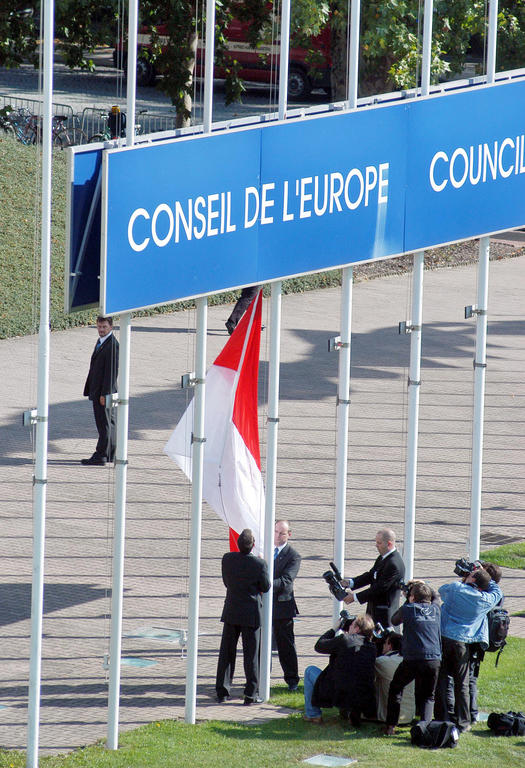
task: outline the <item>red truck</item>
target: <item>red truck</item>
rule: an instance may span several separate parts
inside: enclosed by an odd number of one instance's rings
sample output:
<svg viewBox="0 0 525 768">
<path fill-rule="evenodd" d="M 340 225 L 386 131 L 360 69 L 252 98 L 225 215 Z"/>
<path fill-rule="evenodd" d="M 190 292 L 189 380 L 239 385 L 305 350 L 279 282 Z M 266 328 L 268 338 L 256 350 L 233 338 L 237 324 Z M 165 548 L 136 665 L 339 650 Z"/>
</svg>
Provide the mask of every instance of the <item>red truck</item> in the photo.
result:
<svg viewBox="0 0 525 768">
<path fill-rule="evenodd" d="M 227 52 L 232 60 L 237 60 L 241 66 L 239 73 L 242 80 L 268 84 L 277 82 L 279 74 L 279 45 L 262 43 L 255 49 L 248 43 L 246 34 L 247 24 L 233 19 L 227 29 Z M 329 49 L 330 33 L 327 25 L 318 36 L 311 38 L 311 49 L 317 53 L 316 59 L 322 62 L 314 67 L 307 61 L 308 49 L 302 48 L 290 47 L 289 60 L 288 95 L 290 99 L 303 99 L 308 96 L 313 88 L 330 89 L 330 58 Z M 140 55 L 141 51 L 147 50 L 150 44 L 150 35 L 147 27 L 140 27 L 138 38 L 137 85 L 142 86 L 153 85 L 157 75 L 154 64 Z M 199 41 L 196 65 L 196 76 L 204 76 L 204 44 Z M 114 53 L 115 66 L 126 66 L 125 51 L 118 45 Z M 163 36 L 165 29 L 162 24 L 158 26 L 161 46 L 167 42 L 167 37 Z M 224 68 L 215 66 L 214 76 L 221 79 L 225 76 Z"/>
</svg>

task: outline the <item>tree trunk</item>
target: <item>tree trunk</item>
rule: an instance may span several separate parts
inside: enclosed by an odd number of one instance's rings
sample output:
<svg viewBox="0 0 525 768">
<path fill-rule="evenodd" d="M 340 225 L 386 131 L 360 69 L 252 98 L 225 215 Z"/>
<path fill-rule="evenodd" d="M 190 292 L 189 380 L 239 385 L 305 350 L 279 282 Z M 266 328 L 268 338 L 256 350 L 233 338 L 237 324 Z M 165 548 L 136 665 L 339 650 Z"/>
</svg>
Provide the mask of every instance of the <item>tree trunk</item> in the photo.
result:
<svg viewBox="0 0 525 768">
<path fill-rule="evenodd" d="M 333 101 L 341 101 L 347 99 L 347 32 L 346 25 L 332 24 L 330 32 L 330 47 L 332 67 L 331 68 L 331 96 Z"/>
<path fill-rule="evenodd" d="M 192 55 L 186 60 L 187 66 L 187 75 L 186 86 L 184 93 L 180 102 L 177 106 L 176 121 L 176 128 L 181 128 L 189 126 L 191 122 L 192 103 L 192 89 L 196 59 L 198 39 L 198 35 L 196 31 L 192 31 L 188 43 Z"/>
</svg>

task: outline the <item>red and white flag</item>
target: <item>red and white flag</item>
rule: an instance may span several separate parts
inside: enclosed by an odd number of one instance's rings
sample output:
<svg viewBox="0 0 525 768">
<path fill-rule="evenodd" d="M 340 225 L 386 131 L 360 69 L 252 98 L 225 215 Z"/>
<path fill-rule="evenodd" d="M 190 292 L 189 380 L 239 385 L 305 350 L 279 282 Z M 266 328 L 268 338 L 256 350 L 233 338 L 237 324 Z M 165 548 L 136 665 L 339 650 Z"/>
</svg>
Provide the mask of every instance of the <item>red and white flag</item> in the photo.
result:
<svg viewBox="0 0 525 768">
<path fill-rule="evenodd" d="M 242 529 L 251 528 L 255 537 L 255 550 L 262 555 L 264 543 L 264 491 L 261 472 L 257 407 L 258 401 L 257 391 L 262 307 L 262 291 L 259 291 L 223 349 L 206 374 L 205 437 L 203 480 L 203 497 L 230 528 L 230 548 L 237 549 L 236 540 Z M 192 449 L 191 438 L 194 415 L 194 404 L 192 400 L 163 450 L 191 480 L 192 474 Z"/>
</svg>

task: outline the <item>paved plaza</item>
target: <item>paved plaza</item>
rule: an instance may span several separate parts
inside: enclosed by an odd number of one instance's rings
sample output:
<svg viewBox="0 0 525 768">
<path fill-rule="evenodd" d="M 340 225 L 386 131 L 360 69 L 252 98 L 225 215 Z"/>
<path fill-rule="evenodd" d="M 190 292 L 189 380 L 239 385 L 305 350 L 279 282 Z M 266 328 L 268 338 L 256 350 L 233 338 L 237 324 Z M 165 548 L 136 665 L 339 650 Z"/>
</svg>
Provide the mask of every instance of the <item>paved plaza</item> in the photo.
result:
<svg viewBox="0 0 525 768">
<path fill-rule="evenodd" d="M 96 332 L 92 327 L 52 333 L 43 648 L 40 746 L 43 754 L 71 749 L 106 737 L 107 679 L 103 658 L 108 651 L 114 494 L 114 468 L 83 466 L 78 462 L 95 450 L 95 430 L 90 403 L 81 395 Z M 184 716 L 185 659 L 174 631 L 186 628 L 188 600 L 190 485 L 162 449 L 191 395 L 180 387 L 180 375 L 193 369 L 195 313 L 190 311 L 133 319 L 130 409 L 127 529 L 122 656 L 131 662 L 122 667 L 120 726 L 125 730 L 159 719 Z M 332 606 L 322 574 L 333 555 L 334 520 L 337 353 L 327 352 L 327 339 L 339 333 L 340 291 L 327 290 L 283 297 L 277 515 L 291 520 L 295 545 L 304 557 L 295 592 L 301 613 L 296 624 L 301 673 L 314 660 L 313 643 L 330 625 Z M 415 574 L 436 586 L 453 579 L 454 560 L 468 553 L 475 320 L 463 320 L 464 306 L 476 303 L 476 267 L 461 267 L 425 272 Z M 393 526 L 403 544 L 408 372 L 410 337 L 398 335 L 398 321 L 409 320 L 411 280 L 407 274 L 359 283 L 354 288 L 345 574 L 357 575 L 375 559 L 374 534 L 384 523 Z M 22 427 L 22 412 L 36 405 L 37 339 L 28 337 L 0 341 L 0 367 L 3 372 L 0 405 L 1 552 L 0 567 L 0 747 L 22 749 L 26 746 L 32 556 L 32 430 Z M 525 393 L 525 256 L 491 263 L 481 546 L 525 539 Z M 220 707 L 213 699 L 224 590 L 220 577 L 220 560 L 229 543 L 225 525 L 205 506 L 203 520 L 197 718 L 252 720 L 286 714 L 269 705 L 242 707 L 242 662 L 231 702 Z M 208 363 L 212 362 L 226 341 L 227 306 L 209 308 Z M 509 611 L 525 610 L 525 571 L 505 571 L 503 585 Z M 269 330 L 261 335 L 260 416 L 263 465 L 266 441 L 266 400 Z M 513 618 L 511 633 L 525 637 L 525 618 Z M 274 656 L 272 683 L 282 682 L 279 664 Z M 269 302 L 264 301 L 263 324 L 269 326 Z"/>
</svg>

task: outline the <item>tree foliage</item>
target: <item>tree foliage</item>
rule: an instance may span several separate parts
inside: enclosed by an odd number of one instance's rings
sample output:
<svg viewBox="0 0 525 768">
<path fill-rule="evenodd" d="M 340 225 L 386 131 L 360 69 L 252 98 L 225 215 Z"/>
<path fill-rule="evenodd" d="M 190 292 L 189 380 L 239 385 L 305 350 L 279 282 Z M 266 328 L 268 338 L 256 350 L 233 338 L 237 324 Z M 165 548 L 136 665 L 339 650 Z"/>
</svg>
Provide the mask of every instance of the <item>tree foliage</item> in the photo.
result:
<svg viewBox="0 0 525 768">
<path fill-rule="evenodd" d="M 420 79 L 423 14 L 423 0 L 370 0 L 361 6 L 361 41 L 359 71 L 359 94 L 366 95 L 414 87 Z M 162 76 L 158 86 L 167 93 L 177 110 L 180 124 L 189 117 L 199 38 L 202 34 L 204 3 L 196 0 L 142 0 L 140 6 L 141 20 L 151 29 L 152 45 L 142 53 Z M 104 43 L 114 46 L 119 29 L 125 31 L 125 20 L 119 17 L 123 3 L 118 0 L 56 0 L 56 35 L 68 65 L 88 69 L 94 68 L 90 54 L 95 46 Z M 432 77 L 434 81 L 452 72 L 460 72 L 468 52 L 474 46 L 479 59 L 483 59 L 486 34 L 486 0 L 435 0 L 433 24 Z M 292 43 L 309 49 L 308 59 L 313 71 L 322 58 L 311 40 L 328 23 L 330 28 L 332 99 L 346 98 L 346 71 L 350 0 L 292 0 Z M 279 23 L 277 3 L 272 0 L 216 0 L 216 60 L 226 71 L 226 102 L 240 100 L 244 88 L 239 76 L 240 63 L 227 54 L 227 25 L 234 18 L 246 23 L 248 41 L 255 49 L 274 35 Z M 34 19 L 19 13 L 20 0 L 4 0 L 0 23 L 0 66 L 17 66 L 22 60 L 34 58 L 37 33 Z M 499 0 L 497 69 L 509 69 L 525 65 L 525 0 Z M 168 43 L 161 42 L 158 29 L 162 22 Z M 40 3 L 36 0 L 34 8 L 37 16 Z"/>
</svg>

